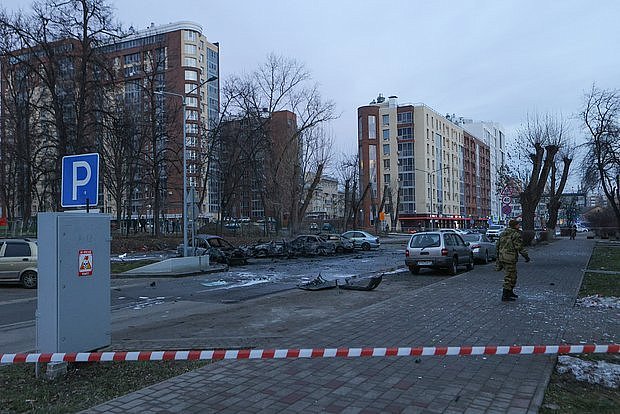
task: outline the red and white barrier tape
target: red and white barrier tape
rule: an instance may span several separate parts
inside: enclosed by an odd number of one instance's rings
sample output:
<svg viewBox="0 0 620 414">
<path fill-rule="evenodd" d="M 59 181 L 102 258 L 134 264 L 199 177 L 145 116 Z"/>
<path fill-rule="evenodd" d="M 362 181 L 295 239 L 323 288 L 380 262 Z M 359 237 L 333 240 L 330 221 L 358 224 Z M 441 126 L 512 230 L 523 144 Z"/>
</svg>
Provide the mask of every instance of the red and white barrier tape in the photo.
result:
<svg viewBox="0 0 620 414">
<path fill-rule="evenodd" d="M 356 348 L 319 348 L 297 349 L 251 349 L 229 350 L 153 351 L 131 352 L 52 353 L 10 354 L 0 354 L 0 364 L 63 362 L 100 362 L 123 361 L 206 360 L 275 359 L 297 358 L 370 357 L 411 356 L 485 355 L 566 354 L 597 353 L 620 353 L 620 344 L 599 345 L 589 344 L 587 345 L 549 345 L 527 346 L 473 346 L 451 347 L 403 347 L 381 348 L 372 347 Z"/>
</svg>

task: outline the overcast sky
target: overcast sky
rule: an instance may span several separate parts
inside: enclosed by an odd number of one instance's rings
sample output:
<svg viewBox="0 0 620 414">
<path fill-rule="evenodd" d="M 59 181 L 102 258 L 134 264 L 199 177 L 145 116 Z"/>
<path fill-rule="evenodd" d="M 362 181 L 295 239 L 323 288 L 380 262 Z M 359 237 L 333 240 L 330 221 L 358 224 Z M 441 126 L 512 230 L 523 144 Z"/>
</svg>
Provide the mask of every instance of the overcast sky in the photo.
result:
<svg viewBox="0 0 620 414">
<path fill-rule="evenodd" d="M 220 77 L 252 71 L 272 52 L 299 60 L 304 63 L 320 86 L 322 95 L 334 101 L 341 116 L 331 127 L 336 139 L 336 150 L 352 153 L 356 151 L 357 108 L 368 103 L 381 92 L 384 96 L 397 95 L 400 103 L 425 103 L 444 115 L 449 113 L 477 120 L 495 121 L 504 125 L 510 139 L 528 112 L 551 112 L 570 116 L 578 112 L 584 93 L 594 83 L 603 88 L 620 88 L 620 0 L 553 1 L 540 0 L 448 1 L 286 0 L 172 0 L 112 0 L 120 22 L 137 30 L 145 28 L 152 22 L 158 25 L 187 19 L 201 24 L 208 41 L 220 43 Z M 7 9 L 28 8 L 31 0 L 2 0 Z"/>
</svg>

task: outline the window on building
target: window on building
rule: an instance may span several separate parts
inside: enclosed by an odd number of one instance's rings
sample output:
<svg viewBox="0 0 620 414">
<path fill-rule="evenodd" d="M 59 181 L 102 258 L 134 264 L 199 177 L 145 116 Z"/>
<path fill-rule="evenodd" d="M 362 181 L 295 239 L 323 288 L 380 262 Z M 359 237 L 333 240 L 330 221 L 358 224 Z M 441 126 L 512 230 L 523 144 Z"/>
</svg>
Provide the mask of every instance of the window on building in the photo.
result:
<svg viewBox="0 0 620 414">
<path fill-rule="evenodd" d="M 193 57 L 185 57 L 184 60 L 184 66 L 191 67 L 197 67 L 197 59 Z"/>
<path fill-rule="evenodd" d="M 385 114 L 383 115 L 382 116 L 382 125 L 389 125 L 389 114 Z"/>
<path fill-rule="evenodd" d="M 187 30 L 189 31 L 185 31 L 185 40 L 192 41 L 196 41 L 197 39 L 197 32 Z"/>
<path fill-rule="evenodd" d="M 191 134 L 197 134 L 199 129 L 198 124 L 186 124 L 186 133 Z"/>
<path fill-rule="evenodd" d="M 384 185 L 388 185 L 389 186 L 391 182 L 391 178 L 390 174 L 384 174 Z"/>
<path fill-rule="evenodd" d="M 385 140 L 389 140 L 390 138 L 389 129 L 385 129 L 382 131 L 383 135 L 383 139 Z"/>
<path fill-rule="evenodd" d="M 198 105 L 198 98 L 194 97 L 186 97 L 186 106 L 191 107 L 197 107 Z"/>
<path fill-rule="evenodd" d="M 390 159 L 384 159 L 383 162 L 383 166 L 385 170 L 391 169 L 390 168 Z"/>
<path fill-rule="evenodd" d="M 398 128 L 398 139 L 403 139 L 401 140 L 409 139 L 413 139 L 413 129 L 410 127 L 406 127 L 404 128 Z"/>
<path fill-rule="evenodd" d="M 197 46 L 192 44 L 185 44 L 185 53 L 188 54 L 197 54 Z"/>
<path fill-rule="evenodd" d="M 384 144 L 383 147 L 383 155 L 389 155 L 390 153 L 390 145 L 388 144 Z"/>
<path fill-rule="evenodd" d="M 362 138 L 362 117 L 358 117 L 358 140 L 361 140 Z"/>
<path fill-rule="evenodd" d="M 371 139 L 376 139 L 376 117 L 372 115 L 368 117 L 368 138 Z"/>
<path fill-rule="evenodd" d="M 190 120 L 197 121 L 199 118 L 199 112 L 196 110 L 186 110 L 186 114 L 187 118 L 185 119 Z"/>
<path fill-rule="evenodd" d="M 191 92 L 196 93 L 198 89 L 196 84 L 185 84 L 185 93 L 187 94 Z"/>
<path fill-rule="evenodd" d="M 412 112 L 403 112 L 397 114 L 397 122 L 398 124 L 407 123 L 412 123 Z"/>
<path fill-rule="evenodd" d="M 192 80 L 197 81 L 198 79 L 198 75 L 196 71 L 190 70 L 185 70 L 185 80 Z"/>
<path fill-rule="evenodd" d="M 124 64 L 126 65 L 139 64 L 141 59 L 139 51 L 136 53 L 135 53 L 127 55 L 124 56 Z"/>
</svg>

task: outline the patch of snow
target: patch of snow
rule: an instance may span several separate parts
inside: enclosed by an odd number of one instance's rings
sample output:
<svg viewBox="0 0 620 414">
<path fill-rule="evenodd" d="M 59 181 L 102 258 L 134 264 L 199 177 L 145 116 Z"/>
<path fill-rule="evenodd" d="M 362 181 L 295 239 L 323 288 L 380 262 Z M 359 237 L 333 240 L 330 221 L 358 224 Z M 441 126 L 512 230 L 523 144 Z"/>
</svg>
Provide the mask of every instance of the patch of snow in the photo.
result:
<svg viewBox="0 0 620 414">
<path fill-rule="evenodd" d="M 202 282 L 201 285 L 207 287 L 223 286 L 228 284 L 230 282 L 227 282 L 223 280 L 217 280 L 219 281 Z"/>
<path fill-rule="evenodd" d="M 568 373 L 572 373 L 578 381 L 584 381 L 593 384 L 599 384 L 609 388 L 619 388 L 620 384 L 620 365 L 601 361 L 587 361 L 574 357 L 562 355 L 558 357 L 558 364 L 556 367 L 556 371 L 561 374 Z"/>
<path fill-rule="evenodd" d="M 616 297 L 604 297 L 597 295 L 593 295 L 582 298 L 577 299 L 576 306 L 589 307 L 600 307 L 605 308 L 620 309 L 620 298 Z"/>
</svg>

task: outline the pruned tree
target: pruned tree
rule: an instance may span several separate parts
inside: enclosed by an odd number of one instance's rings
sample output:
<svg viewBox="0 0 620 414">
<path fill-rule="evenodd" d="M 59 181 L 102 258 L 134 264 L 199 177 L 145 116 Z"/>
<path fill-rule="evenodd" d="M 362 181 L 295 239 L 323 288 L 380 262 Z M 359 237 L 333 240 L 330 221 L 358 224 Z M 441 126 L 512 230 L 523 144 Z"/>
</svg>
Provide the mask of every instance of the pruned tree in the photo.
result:
<svg viewBox="0 0 620 414">
<path fill-rule="evenodd" d="M 559 211 L 562 206 L 563 193 L 570 174 L 570 167 L 574 158 L 574 146 L 572 142 L 566 140 L 562 145 L 558 154 L 552 166 L 547 189 L 547 194 L 549 198 L 547 205 L 549 216 L 547 222 L 548 233 L 554 236 L 558 221 L 558 217 Z"/>
<path fill-rule="evenodd" d="M 584 145 L 586 152 L 581 164 L 583 171 L 582 181 L 584 188 L 589 189 L 602 188 L 609 204 L 615 215 L 616 223 L 616 229 L 620 229 L 620 91 L 616 89 L 601 89 L 593 85 L 591 89 L 585 96 L 583 108 L 580 113 L 580 118 L 587 135 L 587 140 Z"/>
<path fill-rule="evenodd" d="M 537 114 L 533 116 L 528 116 L 525 123 L 518 131 L 518 138 L 521 144 L 521 151 L 518 158 L 527 173 L 524 178 L 524 187 L 520 197 L 522 209 L 523 236 L 524 242 L 529 243 L 534 239 L 535 219 L 536 209 L 543 195 L 555 157 L 559 150 L 562 136 L 558 134 L 558 124 L 555 118 L 549 114 L 542 116 Z"/>
</svg>

